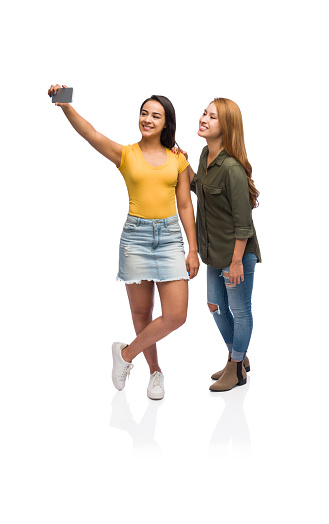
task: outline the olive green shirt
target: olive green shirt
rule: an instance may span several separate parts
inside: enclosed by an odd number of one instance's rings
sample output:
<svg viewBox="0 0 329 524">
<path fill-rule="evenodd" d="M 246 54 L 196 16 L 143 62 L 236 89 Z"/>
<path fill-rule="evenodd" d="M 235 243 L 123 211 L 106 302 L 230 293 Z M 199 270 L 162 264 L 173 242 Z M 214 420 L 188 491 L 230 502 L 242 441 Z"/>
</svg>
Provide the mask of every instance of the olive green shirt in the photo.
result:
<svg viewBox="0 0 329 524">
<path fill-rule="evenodd" d="M 252 252 L 257 256 L 259 262 L 261 262 L 261 255 L 252 218 L 251 204 L 249 198 L 249 187 L 246 172 L 238 161 L 229 155 L 224 148 L 210 164 L 207 169 L 208 145 L 201 152 L 198 170 L 191 184 L 191 188 L 196 194 L 198 198 L 197 205 L 197 217 L 196 224 L 197 230 L 198 250 L 201 258 L 204 263 L 218 269 L 226 268 L 231 264 L 235 245 L 235 239 L 248 239 L 244 254 Z"/>
</svg>

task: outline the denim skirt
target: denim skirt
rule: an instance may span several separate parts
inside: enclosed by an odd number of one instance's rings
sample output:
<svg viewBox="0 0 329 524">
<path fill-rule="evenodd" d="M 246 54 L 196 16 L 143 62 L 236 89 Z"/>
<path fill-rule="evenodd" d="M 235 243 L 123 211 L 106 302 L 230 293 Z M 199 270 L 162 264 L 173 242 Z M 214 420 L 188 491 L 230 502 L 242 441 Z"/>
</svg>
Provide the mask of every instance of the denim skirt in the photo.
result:
<svg viewBox="0 0 329 524">
<path fill-rule="evenodd" d="M 158 282 L 175 281 L 173 280 L 189 279 L 186 268 L 184 246 L 182 235 L 177 215 L 163 219 L 145 219 L 128 215 L 122 233 L 120 240 L 119 257 L 119 268 L 117 279 L 129 284 L 137 283 L 140 284 L 142 280 Z"/>
</svg>

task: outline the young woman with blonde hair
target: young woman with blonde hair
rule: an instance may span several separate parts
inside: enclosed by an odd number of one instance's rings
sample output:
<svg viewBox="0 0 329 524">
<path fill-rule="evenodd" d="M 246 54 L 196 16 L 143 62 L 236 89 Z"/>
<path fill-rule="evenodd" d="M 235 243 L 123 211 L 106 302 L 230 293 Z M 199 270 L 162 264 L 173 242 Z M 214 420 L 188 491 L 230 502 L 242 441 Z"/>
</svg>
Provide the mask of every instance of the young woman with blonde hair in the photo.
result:
<svg viewBox="0 0 329 524">
<path fill-rule="evenodd" d="M 142 136 L 138 143 L 124 146 L 113 141 L 97 131 L 68 104 L 58 104 L 73 127 L 90 145 L 116 165 L 125 180 L 129 195 L 129 212 L 120 238 L 118 279 L 125 282 L 133 321 L 137 337 L 130 344 L 115 342 L 112 346 L 113 363 L 112 378 L 114 386 L 119 390 L 123 389 L 128 375 L 133 366 L 132 361 L 142 351 L 150 368 L 150 378 L 146 394 L 152 399 L 161 399 L 164 395 L 164 378 L 158 362 L 156 343 L 185 322 L 188 302 L 188 279 L 196 276 L 199 264 L 194 216 L 190 193 L 190 184 L 186 160 L 183 155 L 176 156 L 171 151 L 175 143 L 176 121 L 174 107 L 166 97 L 153 95 L 142 103 L 139 114 L 139 128 Z M 153 320 L 152 316 L 154 301 L 155 284 L 160 296 L 162 314 Z M 186 233 L 190 249 L 185 261 L 184 246 L 176 209 L 176 200 L 179 215 Z M 61 87 L 57 84 L 50 87 L 48 94 L 52 98 Z"/>
<path fill-rule="evenodd" d="M 239 107 L 235 102 L 225 98 L 215 98 L 204 111 L 199 121 L 198 135 L 206 139 L 207 145 L 202 151 L 197 174 L 189 167 L 191 187 L 198 197 L 197 212 L 197 228 L 198 250 L 202 260 L 207 266 L 207 299 L 209 308 L 229 351 L 228 361 L 224 369 L 211 376 L 216 382 L 209 387 L 213 391 L 226 391 L 246 383 L 250 364 L 246 355 L 250 340 L 253 324 L 251 301 L 255 265 L 262 260 L 252 218 L 252 209 L 258 206 L 257 198 L 259 194 L 251 177 L 252 169 L 247 157 L 244 141 L 242 117 Z"/>
</svg>

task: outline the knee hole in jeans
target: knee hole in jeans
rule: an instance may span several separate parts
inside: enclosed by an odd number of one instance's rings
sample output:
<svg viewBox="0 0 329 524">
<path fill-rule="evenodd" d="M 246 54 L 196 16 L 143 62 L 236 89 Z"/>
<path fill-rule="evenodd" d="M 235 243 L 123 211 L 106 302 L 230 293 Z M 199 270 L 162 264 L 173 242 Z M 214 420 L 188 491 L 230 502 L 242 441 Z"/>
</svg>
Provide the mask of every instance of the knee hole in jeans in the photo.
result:
<svg viewBox="0 0 329 524">
<path fill-rule="evenodd" d="M 208 302 L 207 304 L 209 309 L 211 313 L 213 313 L 217 311 L 219 312 L 219 306 L 214 304 L 212 304 Z"/>
</svg>

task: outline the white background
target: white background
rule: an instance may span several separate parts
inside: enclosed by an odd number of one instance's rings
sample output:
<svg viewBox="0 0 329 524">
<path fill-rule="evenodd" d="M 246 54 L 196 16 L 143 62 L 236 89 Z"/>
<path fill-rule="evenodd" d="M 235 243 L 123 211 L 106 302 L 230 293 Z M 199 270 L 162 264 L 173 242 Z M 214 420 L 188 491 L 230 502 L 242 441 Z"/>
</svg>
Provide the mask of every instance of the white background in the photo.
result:
<svg viewBox="0 0 329 524">
<path fill-rule="evenodd" d="M 265 523 L 324 521 L 326 508 L 325 475 L 328 469 L 327 392 L 328 373 L 325 301 L 327 290 L 326 260 L 328 84 L 326 77 L 328 41 L 324 2 L 285 1 L 177 2 L 96 2 L 13 2 L 1 11 L 1 104 L 0 273 L 1 283 L 0 440 L 0 518 L 4 524 L 21 523 L 198 522 L 216 521 Z M 209 393 L 210 375 L 224 365 L 227 353 L 206 306 L 205 265 L 190 285 L 189 318 L 184 326 L 157 345 L 166 385 L 166 399 L 157 403 L 147 399 L 148 367 L 139 355 L 124 392 L 117 393 L 111 382 L 111 345 L 114 340 L 132 341 L 134 333 L 123 283 L 116 282 L 119 237 L 128 208 L 127 191 L 119 171 L 75 133 L 60 109 L 52 104 L 46 93 L 52 82 L 74 86 L 74 108 L 106 136 L 124 144 L 139 141 L 138 116 L 141 101 L 153 94 L 165 95 L 173 101 L 177 116 L 177 141 L 187 152 L 195 170 L 204 141 L 197 136 L 199 115 L 214 97 L 224 96 L 237 102 L 243 114 L 246 145 L 256 186 L 260 191 L 260 206 L 253 214 L 264 263 L 257 265 L 253 298 L 254 331 L 249 351 L 251 367 L 247 386 L 221 394 Z"/>
</svg>

